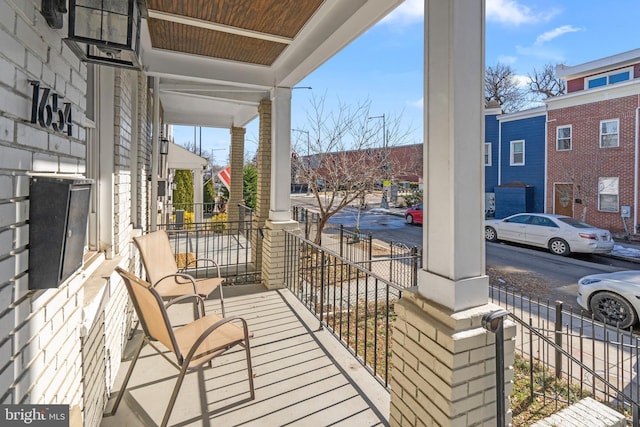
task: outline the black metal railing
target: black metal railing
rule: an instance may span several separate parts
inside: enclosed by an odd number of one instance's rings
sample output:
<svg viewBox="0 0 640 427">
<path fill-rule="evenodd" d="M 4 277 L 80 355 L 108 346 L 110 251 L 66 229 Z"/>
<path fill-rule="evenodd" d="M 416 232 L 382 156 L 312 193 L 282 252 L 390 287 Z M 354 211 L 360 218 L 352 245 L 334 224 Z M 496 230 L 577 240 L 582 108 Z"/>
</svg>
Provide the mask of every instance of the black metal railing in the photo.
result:
<svg viewBox="0 0 640 427">
<path fill-rule="evenodd" d="M 260 282 L 260 271 L 256 271 L 252 257 L 252 241 L 256 241 L 256 234 L 258 230 L 254 229 L 252 210 L 240 204 L 240 219 L 229 219 L 226 213 L 217 213 L 203 222 L 186 221 L 179 223 L 174 221 L 158 224 L 158 229 L 163 229 L 167 231 L 175 255 L 180 267 L 186 265 L 190 260 L 198 258 L 210 258 L 216 261 L 220 267 L 222 274 L 228 283 L 255 283 Z M 188 269 L 190 273 L 197 275 L 205 274 L 203 266 L 199 265 Z"/>
<path fill-rule="evenodd" d="M 290 290 L 319 320 L 321 327 L 325 327 L 335 335 L 340 341 L 367 369 L 385 387 L 389 386 L 392 322 L 395 317 L 394 306 L 403 289 L 387 279 L 376 275 L 364 267 L 341 256 L 337 253 L 290 232 L 285 233 L 285 284 Z"/>
<path fill-rule="evenodd" d="M 516 324 L 516 350 L 524 359 L 529 372 L 528 395 L 530 399 L 538 398 L 557 406 L 570 404 L 584 397 L 590 396 L 609 405 L 627 416 L 634 426 L 638 426 L 638 406 L 640 394 L 640 385 L 637 375 L 640 358 L 640 337 L 631 330 L 625 330 L 598 322 L 588 313 L 564 308 L 562 302 L 551 303 L 527 297 L 507 287 L 492 287 L 490 291 L 490 300 L 510 311 L 510 317 Z M 544 387 L 553 381 L 554 387 Z M 534 370 L 538 377 L 534 379 Z"/>
<path fill-rule="evenodd" d="M 324 228 L 320 242 L 321 246 L 369 270 L 373 273 L 390 281 L 404 288 L 408 287 L 417 286 L 417 274 L 422 264 L 422 250 L 415 247 L 410 247 L 402 243 L 375 241 L 371 233 L 361 233 L 348 229 L 341 224 L 326 224 Z M 304 238 L 308 240 L 314 240 L 317 232 L 317 225 L 320 218 L 317 212 L 301 207 L 295 206 L 292 211 L 293 219 L 299 222 Z"/>
</svg>

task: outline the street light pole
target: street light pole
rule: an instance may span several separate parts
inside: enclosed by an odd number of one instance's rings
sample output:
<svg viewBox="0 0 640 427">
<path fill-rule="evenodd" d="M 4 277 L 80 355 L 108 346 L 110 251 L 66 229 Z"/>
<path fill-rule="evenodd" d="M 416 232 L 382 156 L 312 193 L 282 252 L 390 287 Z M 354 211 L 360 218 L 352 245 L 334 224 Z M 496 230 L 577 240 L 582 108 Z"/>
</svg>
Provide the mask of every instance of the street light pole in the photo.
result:
<svg viewBox="0 0 640 427">
<path fill-rule="evenodd" d="M 305 130 L 296 129 L 292 129 L 290 130 L 302 133 L 306 133 L 307 139 L 307 157 L 311 156 L 310 155 L 310 135 L 309 131 Z"/>
<path fill-rule="evenodd" d="M 369 121 L 371 119 L 382 119 L 383 141 L 383 147 L 386 153 L 387 145 L 386 122 L 386 119 L 385 114 L 381 114 L 383 115 L 368 117 Z"/>
<path fill-rule="evenodd" d="M 384 164 L 383 181 L 383 192 L 381 202 L 381 206 L 384 208 L 388 208 L 388 198 L 387 191 L 384 187 L 384 182 L 387 178 L 387 158 L 388 154 L 387 149 L 386 121 L 385 114 L 380 115 L 368 117 L 368 120 L 375 119 L 382 119 L 383 141 L 383 153 L 385 165 Z"/>
<path fill-rule="evenodd" d="M 306 160 L 308 169 L 310 166 L 310 135 L 309 131 L 305 130 L 297 129 L 292 129 L 290 130 L 302 133 L 306 133 L 307 137 L 307 158 Z M 309 186 L 310 188 L 310 184 L 308 181 L 307 186 L 307 195 L 308 195 L 310 191 Z M 307 168 L 307 178 L 309 175 L 309 171 Z"/>
</svg>

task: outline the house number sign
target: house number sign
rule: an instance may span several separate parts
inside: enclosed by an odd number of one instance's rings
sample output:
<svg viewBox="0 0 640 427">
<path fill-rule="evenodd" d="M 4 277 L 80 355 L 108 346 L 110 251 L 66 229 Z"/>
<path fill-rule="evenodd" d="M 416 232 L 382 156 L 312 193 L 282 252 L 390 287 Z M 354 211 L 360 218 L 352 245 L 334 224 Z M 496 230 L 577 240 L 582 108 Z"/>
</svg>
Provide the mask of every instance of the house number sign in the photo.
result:
<svg viewBox="0 0 640 427">
<path fill-rule="evenodd" d="M 31 123 L 38 124 L 45 128 L 51 128 L 57 132 L 65 133 L 70 136 L 72 135 L 72 117 L 71 102 L 60 103 L 60 99 L 65 98 L 49 88 L 40 87 L 40 81 L 29 81 L 33 87 L 31 114 Z"/>
</svg>

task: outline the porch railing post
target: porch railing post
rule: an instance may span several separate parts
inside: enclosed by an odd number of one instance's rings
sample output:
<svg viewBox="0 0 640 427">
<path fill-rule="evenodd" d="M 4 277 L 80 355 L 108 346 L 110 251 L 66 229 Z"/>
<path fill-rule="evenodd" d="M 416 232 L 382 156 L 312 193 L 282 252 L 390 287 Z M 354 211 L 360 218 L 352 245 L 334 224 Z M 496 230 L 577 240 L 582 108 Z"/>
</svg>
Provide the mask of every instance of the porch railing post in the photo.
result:
<svg viewBox="0 0 640 427">
<path fill-rule="evenodd" d="M 325 261 L 326 263 L 325 255 L 326 255 L 324 251 L 322 251 L 321 256 L 321 264 L 320 295 L 320 304 L 319 321 L 320 319 L 319 326 L 319 330 L 323 329 L 322 328 L 323 315 L 324 303 L 324 295 L 326 278 Z"/>
<path fill-rule="evenodd" d="M 411 282 L 414 287 L 418 285 L 417 283 L 418 279 L 419 257 L 419 253 L 418 248 L 414 246 L 414 247 L 411 248 L 411 257 L 412 269 L 411 276 L 412 274 Z"/>
<path fill-rule="evenodd" d="M 563 303 L 560 301 L 556 301 L 555 306 L 555 343 L 560 349 L 562 346 L 562 313 Z M 555 351 L 555 370 L 556 378 L 562 378 L 562 354 L 557 348 Z"/>
<path fill-rule="evenodd" d="M 496 311 L 485 314 L 482 319 L 482 325 L 486 330 L 495 334 L 495 348 L 496 370 L 496 399 L 497 403 L 496 414 L 496 426 L 500 427 L 504 427 L 506 422 L 506 412 L 505 397 L 506 399 L 505 386 L 504 359 L 504 317 L 510 314 L 507 310 L 501 309 Z"/>
</svg>

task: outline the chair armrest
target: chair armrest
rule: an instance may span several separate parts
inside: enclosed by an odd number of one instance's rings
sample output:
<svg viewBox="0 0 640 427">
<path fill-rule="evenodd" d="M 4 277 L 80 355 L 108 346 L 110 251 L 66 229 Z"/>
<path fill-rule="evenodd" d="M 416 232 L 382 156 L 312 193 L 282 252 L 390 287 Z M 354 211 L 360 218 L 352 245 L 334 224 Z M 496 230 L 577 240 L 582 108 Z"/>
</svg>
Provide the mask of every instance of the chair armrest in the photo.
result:
<svg viewBox="0 0 640 427">
<path fill-rule="evenodd" d="M 174 298 L 165 305 L 165 309 L 178 302 L 193 298 L 197 301 L 194 302 L 198 305 L 198 314 L 197 318 L 203 317 L 205 313 L 204 299 L 201 295 L 197 294 L 189 294 Z"/>
<path fill-rule="evenodd" d="M 221 277 L 220 270 L 219 266 L 217 262 L 211 258 L 198 258 L 188 262 L 183 268 L 178 271 L 183 272 L 190 266 L 195 266 L 197 269 L 198 262 L 202 261 L 211 264 L 215 267 L 217 273 L 217 277 L 219 278 Z"/>
<path fill-rule="evenodd" d="M 166 279 L 173 277 L 180 277 L 188 280 L 188 282 L 181 283 L 176 281 L 179 284 L 184 285 L 191 284 L 193 288 L 193 292 L 194 294 L 198 294 L 197 289 L 197 287 L 195 279 L 191 275 L 184 273 L 173 273 L 175 274 L 170 274 L 165 276 L 161 278 L 153 284 L 152 283 L 152 287 L 156 287 L 159 283 Z"/>
<path fill-rule="evenodd" d="M 196 355 L 195 353 L 199 347 L 206 339 L 209 335 L 222 326 L 227 323 L 235 321 L 241 321 L 244 334 L 245 345 L 248 345 L 249 335 L 247 323 L 243 318 L 236 316 L 231 316 L 222 319 L 216 322 L 205 330 L 196 340 L 187 354 L 184 359 L 185 363 L 189 364 L 191 360 L 194 356 L 199 357 L 204 355 Z"/>
</svg>

